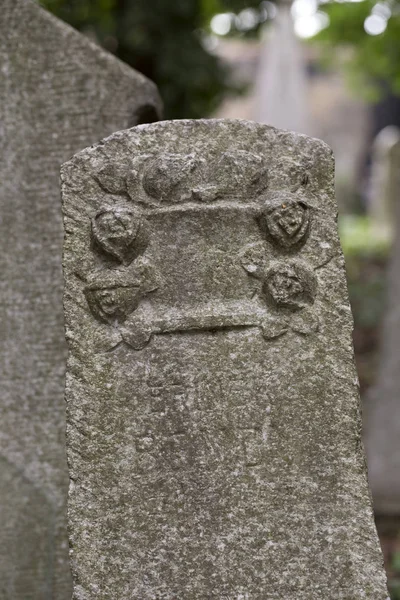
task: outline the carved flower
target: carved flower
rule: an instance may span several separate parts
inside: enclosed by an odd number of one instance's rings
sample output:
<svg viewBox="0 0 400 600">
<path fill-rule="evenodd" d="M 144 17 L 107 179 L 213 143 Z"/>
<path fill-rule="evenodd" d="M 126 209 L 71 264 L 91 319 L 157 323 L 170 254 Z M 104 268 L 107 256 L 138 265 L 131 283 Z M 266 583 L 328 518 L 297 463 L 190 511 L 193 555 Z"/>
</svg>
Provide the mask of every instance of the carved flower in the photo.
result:
<svg viewBox="0 0 400 600">
<path fill-rule="evenodd" d="M 290 315 L 284 315 L 272 314 L 263 319 L 261 326 L 263 335 L 266 339 L 274 339 L 286 334 L 290 330 L 303 335 L 309 335 L 318 331 L 319 327 L 319 322 L 318 317 L 313 310 L 309 308 L 306 308 Z"/>
<path fill-rule="evenodd" d="M 297 247 L 305 242 L 309 230 L 310 222 L 310 210 L 307 204 L 287 194 L 282 194 L 265 203 L 263 214 L 263 220 L 267 233 L 279 246 L 288 249 Z"/>
<path fill-rule="evenodd" d="M 127 285 L 126 287 L 121 286 L 109 287 L 88 288 L 85 292 L 86 298 L 92 312 L 96 318 L 103 322 L 110 324 L 124 322 L 130 313 L 137 308 L 140 298 L 140 288 L 136 286 L 131 286 Z"/>
<path fill-rule="evenodd" d="M 270 268 L 265 275 L 263 285 L 263 291 L 269 301 L 277 308 L 286 308 L 297 311 L 313 304 L 316 292 L 316 277 L 307 267 L 296 261 L 292 261 L 285 263 L 277 263 Z"/>
<path fill-rule="evenodd" d="M 123 323 L 127 318 L 138 306 L 141 299 L 147 294 L 157 289 L 158 287 L 157 275 L 153 267 L 144 259 L 139 259 L 133 268 L 123 272 L 113 272 L 109 273 L 99 272 L 94 275 L 84 293 L 92 313 L 100 321 L 113 325 Z"/>
<path fill-rule="evenodd" d="M 124 265 L 129 265 L 134 259 L 145 251 L 149 242 L 149 227 L 147 222 L 139 211 L 131 208 L 118 207 L 120 208 L 104 209 L 99 212 L 92 221 L 92 232 L 94 240 L 101 249 L 115 258 Z"/>
</svg>

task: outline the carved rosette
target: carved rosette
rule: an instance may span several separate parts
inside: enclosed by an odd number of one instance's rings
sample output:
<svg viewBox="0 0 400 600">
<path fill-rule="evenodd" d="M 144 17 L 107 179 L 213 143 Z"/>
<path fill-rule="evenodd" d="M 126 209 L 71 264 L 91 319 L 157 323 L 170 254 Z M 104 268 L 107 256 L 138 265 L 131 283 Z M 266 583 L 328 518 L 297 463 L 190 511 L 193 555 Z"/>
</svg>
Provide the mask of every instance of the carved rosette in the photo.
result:
<svg viewBox="0 0 400 600">
<path fill-rule="evenodd" d="M 263 324 L 263 333 L 266 338 L 278 337 L 290 330 L 306 335 L 317 331 L 319 326 L 318 319 L 313 308 L 316 299 L 318 288 L 317 278 L 314 270 L 319 264 L 311 268 L 302 257 L 294 259 L 292 255 L 307 245 L 312 225 L 312 209 L 303 197 L 299 198 L 293 193 L 283 193 L 277 192 L 262 200 L 262 206 L 259 222 L 264 240 L 247 246 L 241 251 L 240 260 L 243 268 L 254 278 L 260 281 L 259 296 L 271 309 Z M 286 257 L 289 252 L 291 257 Z"/>
<path fill-rule="evenodd" d="M 124 323 L 130 314 L 138 308 L 141 298 L 158 288 L 157 277 L 154 267 L 142 257 L 148 246 L 150 239 L 150 226 L 141 211 L 135 208 L 120 206 L 115 206 L 111 208 L 104 208 L 97 212 L 91 222 L 91 226 L 93 246 L 97 253 L 110 257 L 123 266 L 126 270 L 101 270 L 90 274 L 88 278 L 89 283 L 84 292 L 88 304 L 93 315 L 98 321 L 116 327 Z"/>
<path fill-rule="evenodd" d="M 100 250 L 113 257 L 119 262 L 126 266 L 130 264 L 134 259 L 145 252 L 149 242 L 149 226 L 146 220 L 139 211 L 131 208 L 118 207 L 110 209 L 104 209 L 98 212 L 92 220 L 92 233 L 95 244 Z"/>
<path fill-rule="evenodd" d="M 297 199 L 293 194 L 285 193 L 281 193 L 276 195 L 264 202 L 261 220 L 261 226 L 273 243 L 285 250 L 295 250 L 302 246 L 308 238 L 311 221 L 310 207 L 302 200 Z"/>
<path fill-rule="evenodd" d="M 299 261 L 292 260 L 272 264 L 264 274 L 262 278 L 262 289 L 265 299 L 276 310 L 264 321 L 264 337 L 277 337 L 285 333 L 290 329 L 298 333 L 305 334 L 315 333 L 318 329 L 318 319 L 312 309 L 317 294 L 317 279 L 314 272 L 303 263 Z"/>
<path fill-rule="evenodd" d="M 317 285 L 315 274 L 304 265 L 298 261 L 292 260 L 273 264 L 264 275 L 263 280 L 263 292 L 266 298 L 271 304 L 277 308 L 286 308 L 293 311 L 297 311 L 310 306 L 314 303 Z"/>
<path fill-rule="evenodd" d="M 110 324 L 115 324 L 124 322 L 130 313 L 137 308 L 140 298 L 140 293 L 139 288 L 132 286 L 124 286 L 120 285 L 104 287 L 104 284 L 99 284 L 89 287 L 85 290 L 85 294 L 93 315 L 100 321 Z"/>
<path fill-rule="evenodd" d="M 156 270 L 145 259 L 139 259 L 132 269 L 126 272 L 112 271 L 107 273 L 100 271 L 91 276 L 89 284 L 85 290 L 85 296 L 93 315 L 101 322 L 116 326 L 124 323 L 130 314 L 137 309 L 140 301 L 143 297 L 157 289 L 158 285 Z"/>
<path fill-rule="evenodd" d="M 268 258 L 260 252 L 260 246 L 255 246 L 246 249 L 241 258 L 242 265 L 249 274 L 261 282 L 260 297 L 270 308 L 269 314 L 264 318 L 262 326 L 264 337 L 269 338 L 278 337 L 290 330 L 306 335 L 317 331 L 319 326 L 317 317 L 313 308 L 316 299 L 318 285 L 315 273 L 303 261 L 291 259 L 268 262 Z"/>
</svg>

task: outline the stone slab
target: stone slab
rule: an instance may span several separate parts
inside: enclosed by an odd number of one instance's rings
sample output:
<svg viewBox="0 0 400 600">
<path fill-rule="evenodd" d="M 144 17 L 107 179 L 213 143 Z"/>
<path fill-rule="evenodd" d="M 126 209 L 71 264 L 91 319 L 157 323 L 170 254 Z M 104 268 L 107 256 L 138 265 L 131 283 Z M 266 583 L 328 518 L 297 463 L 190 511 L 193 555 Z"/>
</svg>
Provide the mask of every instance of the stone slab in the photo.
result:
<svg viewBox="0 0 400 600">
<path fill-rule="evenodd" d="M 400 189 L 400 142 L 392 144 L 388 158 L 390 178 L 387 183 L 387 197 L 381 201 L 388 203 L 387 218 L 392 220 L 393 243 L 387 277 L 387 300 L 381 338 L 380 364 L 376 383 L 366 399 L 365 406 L 365 434 L 368 462 L 368 467 L 375 512 L 379 515 L 400 516 L 400 352 L 400 310 L 399 306 L 400 288 L 400 213 L 398 200 Z M 391 131 L 385 133 L 391 133 L 393 140 L 397 132 Z M 391 200 L 391 206 L 389 211 L 389 200 Z"/>
<path fill-rule="evenodd" d="M 385 576 L 371 508 L 361 436 L 358 381 L 353 358 L 352 325 L 342 254 L 338 239 L 333 182 L 334 165 L 331 150 L 320 141 L 246 121 L 167 121 L 118 133 L 80 153 L 63 166 L 65 310 L 69 354 L 66 383 L 68 456 L 70 473 L 69 526 L 75 600 L 181 599 L 272 600 L 388 600 Z"/>
<path fill-rule="evenodd" d="M 0 415 L 0 457 L 8 492 L 0 495 L 0 545 L 9 557 L 0 560 L 0 596 L 8 600 L 70 600 L 71 589 L 64 513 L 68 480 L 64 442 L 65 419 L 63 394 L 66 351 L 62 309 L 61 249 L 63 236 L 59 187 L 59 166 L 74 153 L 119 129 L 134 125 L 144 118 L 156 118 L 160 111 L 160 102 L 154 85 L 29 0 L 1 0 L 0 37 L 0 307 L 2 315 L 0 329 L 0 368 L 1 390 Z M 35 546 L 32 539 L 32 522 L 39 531 Z M 7 522 L 19 523 L 16 527 L 3 526 Z M 3 491 L 3 474 L 0 485 Z"/>
</svg>

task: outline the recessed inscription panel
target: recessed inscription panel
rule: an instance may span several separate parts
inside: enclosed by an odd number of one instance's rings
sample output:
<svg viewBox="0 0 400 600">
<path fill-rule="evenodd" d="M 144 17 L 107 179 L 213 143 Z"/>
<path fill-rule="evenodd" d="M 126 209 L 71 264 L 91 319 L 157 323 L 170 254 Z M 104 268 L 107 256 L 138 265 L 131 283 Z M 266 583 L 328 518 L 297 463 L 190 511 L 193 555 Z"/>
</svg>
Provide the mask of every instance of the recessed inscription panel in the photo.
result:
<svg viewBox="0 0 400 600">
<path fill-rule="evenodd" d="M 358 453 L 357 387 L 350 346 L 351 322 L 335 219 L 330 152 L 322 143 L 250 123 L 222 121 L 185 122 L 144 126 L 112 136 L 100 146 L 84 151 L 63 167 L 64 211 L 71 218 L 65 244 L 66 316 L 70 353 L 67 385 L 70 488 L 70 535 L 76 600 L 186 599 L 215 598 L 261 600 L 361 599 L 373 587 L 374 599 L 387 600 L 372 518 L 364 518 L 369 505 L 362 455 Z M 119 165 L 114 186 L 112 162 Z"/>
</svg>

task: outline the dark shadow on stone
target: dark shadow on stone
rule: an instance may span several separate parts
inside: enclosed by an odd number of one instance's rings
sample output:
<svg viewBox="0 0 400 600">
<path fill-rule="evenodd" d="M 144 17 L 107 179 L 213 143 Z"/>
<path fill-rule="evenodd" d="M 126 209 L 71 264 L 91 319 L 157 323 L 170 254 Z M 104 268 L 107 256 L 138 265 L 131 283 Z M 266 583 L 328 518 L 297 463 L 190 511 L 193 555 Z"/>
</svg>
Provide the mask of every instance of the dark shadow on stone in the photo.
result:
<svg viewBox="0 0 400 600">
<path fill-rule="evenodd" d="M 132 127 L 138 125 L 155 122 L 159 121 L 161 116 L 156 106 L 149 104 L 144 104 L 135 110 L 128 127 Z"/>
</svg>

